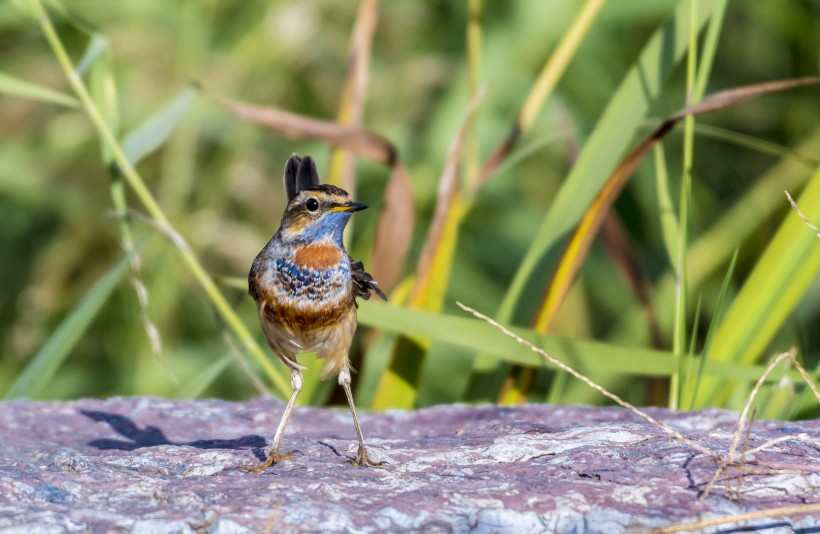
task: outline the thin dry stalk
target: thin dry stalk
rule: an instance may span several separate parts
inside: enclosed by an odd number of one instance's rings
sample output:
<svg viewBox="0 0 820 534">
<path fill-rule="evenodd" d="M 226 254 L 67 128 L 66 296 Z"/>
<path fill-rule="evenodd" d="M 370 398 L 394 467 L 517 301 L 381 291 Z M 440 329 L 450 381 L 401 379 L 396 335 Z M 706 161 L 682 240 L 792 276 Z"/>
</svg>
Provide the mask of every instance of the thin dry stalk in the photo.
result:
<svg viewBox="0 0 820 534">
<path fill-rule="evenodd" d="M 140 319 L 150 343 L 155 360 L 170 378 L 176 387 L 180 386 L 179 379 L 163 356 L 161 337 L 158 329 L 151 319 L 148 312 L 149 296 L 147 288 L 140 278 L 141 270 L 141 264 L 139 255 L 135 254 L 129 268 L 128 279 L 137 297 L 140 314 Z M 134 248 L 129 235 L 123 235 L 121 239 L 121 246 L 126 254 L 130 253 Z M 129 214 L 115 211 L 111 215 L 116 218 L 124 219 Z"/>
<path fill-rule="evenodd" d="M 753 455 L 766 449 L 768 449 L 782 442 L 799 440 L 805 442 L 820 445 L 820 440 L 813 438 L 807 434 L 802 433 L 791 436 L 783 436 L 770 440 L 759 446 L 748 450 L 743 454 L 748 455 Z"/>
<path fill-rule="evenodd" d="M 818 397 L 816 388 L 805 371 L 795 358 L 795 349 L 780 354 L 774 358 L 758 381 L 738 419 L 737 428 L 727 456 L 722 456 L 718 453 L 684 436 L 680 433 L 612 393 L 564 363 L 554 358 L 544 351 L 489 317 L 459 302 L 455 302 L 460 308 L 487 323 L 544 358 L 551 363 L 658 428 L 671 437 L 685 444 L 704 455 L 719 462 L 716 472 L 708 482 L 699 500 L 704 500 L 709 494 L 713 486 L 719 479 L 721 474 L 731 468 L 744 469 L 744 465 L 738 461 L 749 455 L 759 452 L 776 444 L 786 441 L 804 440 L 810 442 L 818 441 L 805 434 L 801 434 L 774 439 L 760 446 L 746 451 L 738 457 L 737 450 L 746 422 L 750 408 L 762 385 L 779 362 L 788 359 L 798 370 Z M 747 472 L 757 474 L 762 471 L 747 469 Z M 778 474 L 786 471 L 776 470 Z M 739 485 L 736 491 L 739 495 Z"/>
<path fill-rule="evenodd" d="M 803 366 L 797 361 L 795 357 L 791 357 L 790 360 L 792 364 L 804 380 L 814 395 L 819 404 L 820 402 L 820 392 L 815 384 L 813 380 Z"/>
<path fill-rule="evenodd" d="M 748 426 L 747 426 L 742 449 L 743 452 L 740 457 L 739 465 L 737 471 L 737 475 L 735 493 L 735 498 L 739 498 L 744 473 L 746 469 L 746 457 L 753 423 L 757 413 L 757 408 L 755 408 L 753 412 Z M 731 495 L 729 488 L 730 483 L 727 478 L 727 493 Z"/>
<path fill-rule="evenodd" d="M 543 357 L 553 364 L 612 400 L 663 431 L 670 436 L 682 442 L 701 453 L 713 459 L 720 460 L 720 456 L 715 452 L 684 436 L 664 423 L 657 420 L 648 414 L 597 384 L 571 367 L 554 358 L 541 349 L 511 331 L 499 323 L 475 310 L 457 301 L 459 307 L 491 325 Z"/>
<path fill-rule="evenodd" d="M 784 191 L 785 194 L 791 206 L 797 213 L 809 228 L 820 238 L 820 231 L 808 218 L 801 210 L 797 204 L 790 195 L 788 191 Z"/>
<path fill-rule="evenodd" d="M 149 340 L 155 361 L 159 364 L 170 378 L 176 387 L 181 386 L 178 378 L 165 359 L 162 353 L 162 346 L 161 337 L 158 329 L 150 317 L 148 312 L 149 296 L 147 288 L 140 278 L 141 266 L 138 255 L 135 255 L 130 267 L 128 277 L 130 283 L 137 297 L 140 313 L 140 320 Z M 128 241 L 123 240 L 122 247 L 127 254 L 133 249 L 133 245 Z"/>
<path fill-rule="evenodd" d="M 270 534 L 275 532 L 274 528 L 276 524 L 277 517 L 282 503 L 277 502 L 273 508 L 271 513 L 266 524 L 265 530 L 265 534 Z"/>
<path fill-rule="evenodd" d="M 726 460 L 730 463 L 736 462 L 737 458 L 736 453 L 750 408 L 761 388 L 770 374 L 779 363 L 785 359 L 789 359 L 793 362 L 795 362 L 796 349 L 793 347 L 789 352 L 785 352 L 778 355 L 772 360 L 756 383 L 739 417 L 736 430 L 728 452 Z"/>
<path fill-rule="evenodd" d="M 817 464 L 810 465 L 808 464 L 788 463 L 784 463 L 768 462 L 764 465 L 768 468 L 783 472 L 808 473 L 817 472 Z M 760 463 L 755 460 L 751 460 L 746 462 L 749 465 L 760 465 Z M 793 439 L 806 435 L 801 434 L 791 439 Z M 751 451 L 749 451 L 750 455 Z"/>
<path fill-rule="evenodd" d="M 652 534 L 668 534 L 685 531 L 693 531 L 711 526 L 724 525 L 744 521 L 781 516 L 800 515 L 806 515 L 820 511 L 820 503 L 812 503 L 814 504 L 795 505 L 756 511 L 718 518 L 709 519 L 690 523 L 672 525 L 655 529 L 649 532 Z"/>
<path fill-rule="evenodd" d="M 727 469 L 727 465 L 725 463 L 721 462 L 716 471 L 706 485 L 702 494 L 699 500 L 704 500 L 709 493 L 710 493 L 713 486 L 719 479 L 721 474 Z"/>
<path fill-rule="evenodd" d="M 342 92 L 337 120 L 339 124 L 361 127 L 364 110 L 366 92 L 368 84 L 369 64 L 373 37 L 378 19 L 378 0 L 362 0 L 359 5 L 355 23 L 351 38 L 346 77 Z M 355 170 L 355 156 L 341 148 L 335 148 L 332 154 L 330 168 L 327 178 L 328 183 L 339 185 L 353 195 L 356 189 Z"/>
<path fill-rule="evenodd" d="M 186 241 L 169 224 L 149 218 L 141 213 L 133 210 L 130 210 L 125 213 L 114 213 L 114 216 L 123 217 L 134 217 L 135 219 L 145 223 L 158 231 L 162 234 L 179 248 L 185 250 L 190 250 Z M 261 395 L 271 396 L 271 393 L 258 378 L 246 362 L 242 353 L 233 341 L 232 337 L 225 331 L 223 337 L 230 352 L 250 381 Z"/>
<path fill-rule="evenodd" d="M 815 441 L 805 434 L 794 436 L 787 436 L 775 439 L 738 455 L 737 450 L 750 408 L 763 384 L 777 365 L 784 360 L 789 360 L 798 371 L 812 390 L 816 393 L 816 388 L 808 375 L 796 359 L 796 350 L 794 346 L 790 351 L 779 354 L 769 364 L 760 378 L 755 385 L 738 419 L 736 430 L 727 455 L 721 459 L 721 463 L 702 494 L 700 500 L 707 498 L 714 483 L 719 477 L 723 470 L 734 467 L 740 470 L 738 477 L 742 476 L 744 458 L 748 455 L 760 452 L 778 443 L 805 437 L 810 441 Z M 740 489 L 738 485 L 737 492 L 738 496 Z M 816 395 L 819 403 L 820 395 Z"/>
</svg>

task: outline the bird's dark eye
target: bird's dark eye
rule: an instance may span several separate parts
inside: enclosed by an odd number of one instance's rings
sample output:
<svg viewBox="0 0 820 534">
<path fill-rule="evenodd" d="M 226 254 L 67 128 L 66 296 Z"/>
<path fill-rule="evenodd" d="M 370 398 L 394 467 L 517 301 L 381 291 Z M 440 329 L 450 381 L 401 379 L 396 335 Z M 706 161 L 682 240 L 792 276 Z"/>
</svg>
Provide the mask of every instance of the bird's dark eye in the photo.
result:
<svg viewBox="0 0 820 534">
<path fill-rule="evenodd" d="M 313 198 L 309 198 L 305 203 L 305 205 L 308 211 L 312 212 L 316 211 L 319 207 L 319 204 L 317 200 Z"/>
</svg>

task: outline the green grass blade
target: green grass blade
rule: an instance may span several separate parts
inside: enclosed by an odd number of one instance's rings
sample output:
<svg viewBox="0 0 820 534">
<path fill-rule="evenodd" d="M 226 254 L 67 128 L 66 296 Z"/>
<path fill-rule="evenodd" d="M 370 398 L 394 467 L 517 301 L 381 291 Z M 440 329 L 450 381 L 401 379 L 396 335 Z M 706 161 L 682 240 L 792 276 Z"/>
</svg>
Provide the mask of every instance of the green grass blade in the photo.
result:
<svg viewBox="0 0 820 534">
<path fill-rule="evenodd" d="M 84 75 L 96 61 L 108 51 L 108 41 L 104 36 L 95 33 L 91 37 L 91 39 L 82 57 L 75 68 L 75 72 L 80 76 Z"/>
<path fill-rule="evenodd" d="M 120 130 L 120 121 L 118 93 L 109 55 L 104 53 L 96 57 L 94 52 L 95 42 L 99 42 L 99 36 L 94 35 L 91 40 L 82 61 L 91 61 L 89 65 L 90 71 L 88 79 L 90 96 L 99 109 L 102 120 L 104 120 L 111 132 L 117 135 Z M 113 180 L 112 190 L 119 188 L 122 195 L 122 205 L 119 204 L 115 194 L 115 208 L 124 214 L 126 210 L 122 178 L 114 172 L 114 155 L 109 145 L 101 139 L 100 146 L 103 161 L 110 170 Z M 87 58 L 94 57 L 93 61 Z M 122 222 L 121 227 L 126 224 Z"/>
<path fill-rule="evenodd" d="M 790 209 L 784 221 L 747 279 L 717 332 L 713 343 L 707 355 L 710 360 L 722 362 L 749 363 L 763 357 L 767 346 L 820 270 L 820 243 L 796 213 Z M 818 168 L 797 202 L 809 220 L 820 220 L 820 169 Z M 697 406 L 722 405 L 727 399 L 727 389 L 713 379 L 705 378 L 697 399 Z"/>
<path fill-rule="evenodd" d="M 675 318 L 673 336 L 673 352 L 678 360 L 679 372 L 672 375 L 670 382 L 668 405 L 670 409 L 677 409 L 680 405 L 687 333 L 688 289 L 687 278 L 687 257 L 689 218 L 689 204 L 691 197 L 691 190 L 695 117 L 689 114 L 684 121 L 683 166 L 679 200 L 680 204 L 678 217 L 679 225 L 678 249 L 676 253 L 676 279 Z M 690 15 L 689 28 L 689 43 L 687 57 L 687 106 L 697 103 L 694 96 L 696 77 L 697 51 L 697 41 L 698 29 L 693 22 L 697 15 L 697 1 L 689 0 Z"/>
<path fill-rule="evenodd" d="M 33 398 L 40 394 L 57 371 L 59 367 L 75 346 L 91 322 L 100 310 L 128 269 L 129 264 L 136 252 L 135 250 L 126 255 L 97 282 L 63 321 L 27 366 L 5 395 L 5 399 L 26 397 Z"/>
<path fill-rule="evenodd" d="M 79 106 L 79 101 L 71 96 L 61 92 L 16 78 L 4 73 L 0 72 L 0 93 L 4 93 L 10 95 L 59 105 L 74 108 Z"/>
<path fill-rule="evenodd" d="M 701 123 L 696 123 L 695 128 L 696 134 L 700 136 L 720 140 L 764 154 L 769 154 L 778 157 L 789 157 L 797 160 L 812 168 L 820 164 L 820 159 L 799 151 L 764 139 L 714 126 Z"/>
<path fill-rule="evenodd" d="M 184 90 L 124 137 L 122 143 L 122 149 L 129 161 L 134 165 L 143 158 L 157 149 L 168 139 L 176 125 L 193 100 L 196 95 L 197 91 L 189 87 Z"/>
<path fill-rule="evenodd" d="M 681 382 L 679 399 L 678 404 L 679 407 L 683 406 L 683 402 L 687 391 L 691 386 L 693 378 L 692 371 L 694 363 L 697 338 L 697 326 L 700 320 L 702 307 L 702 298 L 698 298 L 698 300 L 694 316 L 692 333 L 689 339 L 689 346 L 685 356 L 679 367 L 679 373 L 681 377 Z"/>
<path fill-rule="evenodd" d="M 596 128 L 585 145 L 575 165 L 559 191 L 553 204 L 520 265 L 497 313 L 497 319 L 503 322 L 510 322 L 522 307 L 522 301 L 527 294 L 532 293 L 532 278 L 544 279 L 545 259 L 557 251 L 562 240 L 569 235 L 627 150 L 649 108 L 660 93 L 662 85 L 679 62 L 688 46 L 689 8 L 687 1 L 681 1 L 673 14 L 652 37 L 610 101 Z M 506 373 L 506 368 L 500 366 L 497 357 L 481 356 L 475 361 L 474 374 L 469 399 L 479 401 L 491 401 Z M 699 5 L 697 27 L 704 25 L 712 11 L 712 2 L 701 1 Z"/>
<path fill-rule="evenodd" d="M 698 393 L 703 374 L 704 364 L 711 345 L 714 338 L 714 334 L 723 317 L 726 296 L 736 265 L 739 249 L 735 247 L 735 250 L 724 278 L 716 303 L 713 316 L 704 343 L 704 347 L 700 359 L 697 373 L 690 397 L 689 405 L 689 409 L 692 410 Z"/>
<path fill-rule="evenodd" d="M 677 216 L 675 212 L 670 191 L 668 174 L 665 153 L 662 141 L 655 146 L 655 170 L 657 199 L 660 218 L 661 234 L 666 251 L 670 267 L 675 265 L 676 252 L 678 247 L 679 226 Z"/>
<path fill-rule="evenodd" d="M 801 158 L 783 157 L 780 161 L 767 170 L 745 190 L 738 200 L 726 208 L 722 215 L 692 244 L 688 252 L 690 269 L 688 281 L 692 290 L 696 290 L 719 269 L 728 264 L 734 250 L 748 241 L 771 217 L 782 204 L 780 197 L 783 190 L 799 190 L 809 178 L 807 169 L 812 169 L 816 166 L 807 167 Z M 668 272 L 658 282 L 653 293 L 653 302 L 670 302 L 674 297 L 674 279 Z M 820 152 L 820 128 L 816 128 L 796 149 L 800 154 L 811 154 Z M 642 320 L 644 312 L 639 306 L 635 305 L 624 311 L 623 318 L 614 329 L 619 330 L 623 325 Z M 659 325 L 671 324 L 672 316 L 668 307 L 658 306 Z"/>
<path fill-rule="evenodd" d="M 226 354 L 208 366 L 197 375 L 185 386 L 178 393 L 177 398 L 188 399 L 193 399 L 197 398 L 214 382 L 218 379 L 221 375 L 230 365 L 234 361 L 234 357 L 230 354 Z"/>
<path fill-rule="evenodd" d="M 700 101 L 705 95 L 709 77 L 711 72 L 717 48 L 718 41 L 724 21 L 728 0 L 715 0 L 715 4 L 712 17 L 707 28 L 701 59 L 699 63 L 693 98 L 695 102 Z"/>
<path fill-rule="evenodd" d="M 545 366 L 543 359 L 528 349 L 484 322 L 476 319 L 402 308 L 375 301 L 361 302 L 358 314 L 360 324 L 393 331 L 412 337 L 425 337 L 429 339 L 487 353 L 509 364 L 517 364 L 539 368 Z M 631 347 L 622 347 L 600 342 L 575 339 L 546 334 L 539 334 L 529 329 L 510 328 L 516 333 L 582 372 L 623 373 L 638 376 L 671 376 L 678 368 L 671 352 Z M 703 373 L 719 377 L 753 381 L 760 378 L 765 366 L 711 361 L 706 363 Z M 788 374 L 791 379 L 799 379 L 799 374 L 793 370 Z"/>
</svg>

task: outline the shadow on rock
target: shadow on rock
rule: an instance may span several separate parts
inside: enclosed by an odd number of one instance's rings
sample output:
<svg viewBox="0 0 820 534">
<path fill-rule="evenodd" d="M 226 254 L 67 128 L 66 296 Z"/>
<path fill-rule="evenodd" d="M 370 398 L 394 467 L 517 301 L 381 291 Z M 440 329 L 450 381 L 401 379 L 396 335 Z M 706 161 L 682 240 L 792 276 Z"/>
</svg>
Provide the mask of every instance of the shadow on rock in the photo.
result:
<svg viewBox="0 0 820 534">
<path fill-rule="evenodd" d="M 91 441 L 87 444 L 101 450 L 119 450 L 130 451 L 141 448 L 158 446 L 162 445 L 189 446 L 201 449 L 243 449 L 250 448 L 260 460 L 264 460 L 265 456 L 262 450 L 266 445 L 266 440 L 260 435 L 249 435 L 230 440 L 222 439 L 199 440 L 187 442 L 176 442 L 168 439 L 161 429 L 150 425 L 140 428 L 129 418 L 122 415 L 100 411 L 82 410 L 81 413 L 93 421 L 106 423 L 115 431 L 127 440 L 109 439 L 97 439 Z"/>
</svg>

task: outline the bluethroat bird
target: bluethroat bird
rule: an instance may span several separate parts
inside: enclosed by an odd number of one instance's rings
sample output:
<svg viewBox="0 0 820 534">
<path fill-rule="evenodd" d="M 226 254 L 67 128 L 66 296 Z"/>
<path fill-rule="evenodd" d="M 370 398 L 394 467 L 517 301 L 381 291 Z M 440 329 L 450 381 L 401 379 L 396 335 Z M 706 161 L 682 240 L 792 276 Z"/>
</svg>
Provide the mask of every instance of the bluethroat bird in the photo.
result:
<svg viewBox="0 0 820 534">
<path fill-rule="evenodd" d="M 387 300 L 376 281 L 364 269 L 361 261 L 353 261 L 343 246 L 343 232 L 353 213 L 366 208 L 365 204 L 351 201 L 347 192 L 333 185 L 320 185 L 315 163 L 311 157 L 292 155 L 287 162 L 284 173 L 284 183 L 288 202 L 279 229 L 255 259 L 248 276 L 249 294 L 256 301 L 262 329 L 269 345 L 290 371 L 293 391 L 277 429 L 268 460 L 254 470 L 261 471 L 287 457 L 280 449 L 287 424 L 303 382 L 301 371 L 305 368 L 297 362 L 297 354 L 306 351 L 315 351 L 318 358 L 325 360 L 321 375 L 323 379 L 335 374 L 347 397 L 359 443 L 357 458 L 352 463 L 357 466 L 382 465 L 369 459 L 352 397 L 349 352 L 357 325 L 356 298 L 368 299 L 372 292 Z"/>
</svg>

